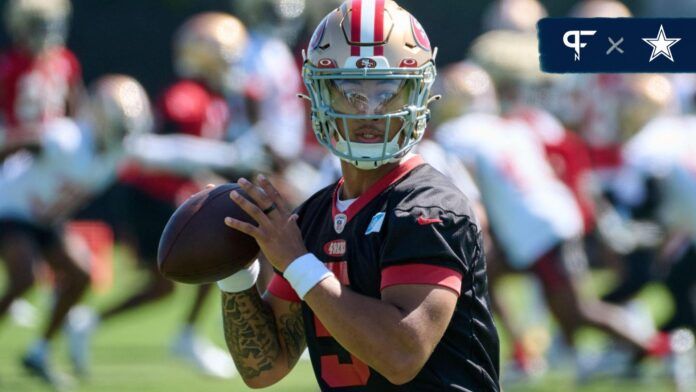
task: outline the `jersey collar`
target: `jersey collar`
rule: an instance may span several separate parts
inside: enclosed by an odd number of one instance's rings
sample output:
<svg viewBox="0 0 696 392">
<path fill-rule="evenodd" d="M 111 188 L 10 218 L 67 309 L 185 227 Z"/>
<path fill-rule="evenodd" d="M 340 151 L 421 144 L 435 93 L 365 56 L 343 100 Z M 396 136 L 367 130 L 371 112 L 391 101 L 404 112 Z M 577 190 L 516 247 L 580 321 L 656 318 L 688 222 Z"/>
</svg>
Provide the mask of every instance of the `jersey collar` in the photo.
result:
<svg viewBox="0 0 696 392">
<path fill-rule="evenodd" d="M 424 159 L 419 155 L 414 155 L 401 163 L 395 168 L 380 179 L 354 201 L 343 214 L 345 215 L 345 223 L 349 222 L 359 211 L 389 186 L 397 182 L 407 174 L 417 167 L 425 163 Z M 332 205 L 332 217 L 335 221 L 337 215 L 341 214 L 337 207 L 338 193 L 345 180 L 341 176 L 333 192 Z"/>
</svg>

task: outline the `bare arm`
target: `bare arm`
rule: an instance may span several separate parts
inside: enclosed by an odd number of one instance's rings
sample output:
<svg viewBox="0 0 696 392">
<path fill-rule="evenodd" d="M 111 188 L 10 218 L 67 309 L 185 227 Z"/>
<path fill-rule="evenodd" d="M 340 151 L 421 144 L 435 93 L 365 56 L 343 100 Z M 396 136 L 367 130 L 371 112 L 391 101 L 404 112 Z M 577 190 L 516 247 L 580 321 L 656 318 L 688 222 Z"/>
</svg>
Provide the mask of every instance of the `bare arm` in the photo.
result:
<svg viewBox="0 0 696 392">
<path fill-rule="evenodd" d="M 211 170 L 220 173 L 243 173 L 269 169 L 262 165 L 250 165 L 254 160 L 250 159 L 248 149 L 240 148 L 233 143 L 182 134 L 162 135 L 147 134 L 128 137 L 124 143 L 127 154 L 141 165 L 151 169 L 171 171 L 183 175 L 193 175 L 202 171 Z"/>
<path fill-rule="evenodd" d="M 281 300 L 267 293 L 262 298 L 255 287 L 238 293 L 222 293 L 222 305 L 224 333 L 227 346 L 238 370 L 247 385 L 253 388 L 266 387 L 282 379 L 294 366 L 305 348 L 305 337 L 300 304 Z"/>
</svg>

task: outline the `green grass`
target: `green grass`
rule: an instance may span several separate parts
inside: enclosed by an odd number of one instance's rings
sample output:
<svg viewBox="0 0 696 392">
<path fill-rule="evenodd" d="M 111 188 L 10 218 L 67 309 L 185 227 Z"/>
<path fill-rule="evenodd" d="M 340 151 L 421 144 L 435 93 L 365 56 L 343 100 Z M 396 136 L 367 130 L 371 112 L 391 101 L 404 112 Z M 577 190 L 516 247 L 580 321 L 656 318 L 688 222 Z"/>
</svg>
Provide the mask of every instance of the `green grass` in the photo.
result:
<svg viewBox="0 0 696 392">
<path fill-rule="evenodd" d="M 248 390 L 238 377 L 232 380 L 219 380 L 200 376 L 192 369 L 169 355 L 169 345 L 177 332 L 194 294 L 193 287 L 181 285 L 171 298 L 123 316 L 101 326 L 93 340 L 93 362 L 91 378 L 76 383 L 75 391 L 123 392 L 128 391 L 162 392 L 195 391 L 243 391 Z M 40 391 L 48 389 L 37 380 L 27 377 L 19 364 L 19 358 L 39 331 L 19 327 L 6 320 L 0 326 L 0 391 Z M 535 381 L 505 385 L 505 391 L 529 392 L 533 391 L 650 392 L 670 390 L 668 384 L 655 378 L 640 382 L 614 381 L 602 381 L 579 387 L 574 384 L 570 369 L 553 372 Z M 143 277 L 127 259 L 127 253 L 119 252 L 116 259 L 114 288 L 108 293 L 100 295 L 92 294 L 86 299 L 87 303 L 99 307 L 113 302 L 140 284 Z M 289 376 L 267 391 L 318 391 L 310 363 L 302 360 Z M 219 297 L 213 294 L 206 305 L 207 311 L 198 330 L 223 347 Z M 669 310 L 664 294 L 659 287 L 650 287 L 642 294 L 651 308 L 664 318 Z M 505 295 L 511 299 L 518 309 L 524 309 L 526 296 L 519 293 L 528 291 L 522 278 L 514 277 L 506 285 Z M 53 356 L 56 367 L 66 372 L 70 371 L 65 345 L 62 338 L 55 343 Z M 27 299 L 42 309 L 48 304 L 48 290 L 44 287 L 33 291 Z M 584 332 L 582 338 L 583 344 L 595 344 L 602 339 L 598 333 Z M 607 285 L 607 278 L 600 276 L 599 285 Z"/>
</svg>

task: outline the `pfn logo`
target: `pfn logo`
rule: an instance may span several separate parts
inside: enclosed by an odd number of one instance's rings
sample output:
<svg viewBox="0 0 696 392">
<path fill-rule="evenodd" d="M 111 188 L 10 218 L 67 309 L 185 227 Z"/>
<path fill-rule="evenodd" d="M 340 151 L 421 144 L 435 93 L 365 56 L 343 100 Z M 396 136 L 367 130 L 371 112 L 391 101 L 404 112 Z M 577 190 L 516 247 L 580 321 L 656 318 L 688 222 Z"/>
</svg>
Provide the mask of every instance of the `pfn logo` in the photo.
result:
<svg viewBox="0 0 696 392">
<path fill-rule="evenodd" d="M 581 48 L 585 48 L 588 44 L 585 42 L 581 42 L 581 36 L 593 36 L 596 32 L 596 30 L 572 30 L 566 32 L 563 37 L 563 42 L 565 46 L 574 49 L 575 53 L 574 60 L 579 62 L 580 58 L 580 52 Z"/>
</svg>

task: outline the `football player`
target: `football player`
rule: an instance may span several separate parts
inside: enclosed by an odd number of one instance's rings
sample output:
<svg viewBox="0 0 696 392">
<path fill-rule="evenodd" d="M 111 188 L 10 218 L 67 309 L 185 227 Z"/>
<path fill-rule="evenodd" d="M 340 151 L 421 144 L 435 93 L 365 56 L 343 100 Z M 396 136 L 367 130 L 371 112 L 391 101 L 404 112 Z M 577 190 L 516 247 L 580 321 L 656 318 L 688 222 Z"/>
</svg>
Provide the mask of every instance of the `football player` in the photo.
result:
<svg viewBox="0 0 696 392">
<path fill-rule="evenodd" d="M 668 113 L 673 102 L 674 92 L 667 78 L 661 75 L 631 75 L 626 78 L 619 112 L 625 114 L 639 110 L 641 114 L 628 116 L 633 120 L 628 123 L 622 122 L 626 137 L 632 135 L 622 148 L 623 165 L 616 177 L 611 190 L 619 209 L 633 219 L 657 223 L 666 234 L 664 240 L 642 246 L 628 258 L 620 281 L 605 297 L 611 301 L 621 303 L 631 300 L 648 282 L 663 278 L 675 304 L 674 314 L 660 329 L 665 333 L 679 335 L 678 328 L 689 328 L 693 331 L 695 325 L 693 297 L 688 294 L 695 284 L 693 271 L 694 261 L 694 233 L 696 229 L 696 216 L 693 212 L 695 200 L 694 152 L 696 146 L 693 141 L 696 123 L 693 117 Z M 685 347 L 678 344 L 672 346 L 674 355 L 693 355 L 693 345 Z M 641 118 L 645 125 L 637 131 Z"/>
<path fill-rule="evenodd" d="M 471 61 L 459 61 L 440 70 L 438 81 L 435 86 L 435 92 L 441 93 L 445 99 L 439 101 L 433 108 L 432 131 L 436 140 L 446 142 L 437 135 L 441 125 L 455 119 L 468 115 L 479 115 L 481 130 L 502 124 L 489 121 L 497 118 L 500 108 L 493 80 L 485 70 Z M 541 372 L 545 368 L 544 359 L 541 352 L 531 355 L 532 349 L 523 343 L 523 336 L 532 329 L 532 325 L 521 326 L 519 321 L 515 321 L 505 302 L 491 290 L 492 305 L 499 318 L 501 326 L 511 333 L 515 340 L 512 345 L 512 362 L 507 365 L 503 373 L 505 379 L 510 380 L 519 375 L 525 377 Z M 487 257 L 487 263 L 491 286 L 495 288 L 498 276 L 504 262 L 501 258 L 500 245 L 496 245 L 486 224 L 483 231 Z M 543 318 L 533 309 L 526 313 L 536 322 Z M 480 200 L 482 211 L 479 215 L 486 218 L 485 208 Z M 459 159 L 457 153 L 450 150 L 448 154 Z M 469 170 L 475 170 L 475 166 L 468 162 Z"/>
<path fill-rule="evenodd" d="M 539 130 L 530 129 L 530 122 L 507 117 L 504 121 L 494 115 L 475 113 L 463 116 L 441 126 L 437 133 L 438 140 L 475 168 L 473 172 L 487 208 L 492 233 L 500 247 L 508 266 L 514 269 L 531 271 L 539 278 L 549 307 L 559 324 L 567 344 L 572 347 L 574 333 L 580 325 L 592 325 L 626 341 L 645 352 L 657 355 L 666 354 L 669 350 L 663 335 L 643 336 L 636 331 L 626 328 L 626 318 L 622 310 L 599 301 L 578 296 L 578 282 L 583 276 L 585 260 L 583 250 L 577 243 L 584 229 L 581 211 L 571 190 L 557 176 L 550 163 Z M 534 75 L 539 72 L 536 57 L 527 55 L 536 51 L 533 41 L 522 33 L 506 32 L 489 32 L 472 45 L 473 56 L 501 83 L 499 91 L 504 98 L 501 104 L 505 115 L 520 98 L 519 78 L 524 82 L 535 81 Z M 491 268 L 491 280 L 502 271 Z M 482 48 L 497 47 L 498 51 L 490 52 Z M 499 42 L 500 36 L 509 38 Z"/>
<path fill-rule="evenodd" d="M 41 123 L 52 118 L 64 116 L 74 116 L 80 96 L 83 90 L 80 64 L 74 54 L 64 46 L 71 12 L 70 0 L 10 0 L 5 4 L 4 17 L 5 24 L 13 45 L 0 55 L 0 123 L 4 129 L 0 129 L 0 139 L 4 139 L 4 151 L 0 151 L 0 158 L 19 148 L 38 143 L 38 133 L 41 129 Z"/>
<path fill-rule="evenodd" d="M 136 160 L 143 166 L 164 169 L 189 176 L 204 169 L 224 171 L 237 166 L 239 153 L 229 144 L 203 140 L 185 135 L 151 135 L 152 118 L 149 100 L 142 86 L 132 78 L 121 75 L 111 75 L 100 78 L 93 87 L 90 100 L 80 112 L 79 123 L 66 118 L 55 119 L 46 123 L 41 140 L 41 154 L 16 153 L 9 157 L 0 170 L 0 185 L 4 191 L 0 200 L 0 257 L 7 265 L 11 283 L 0 301 L 0 315 L 4 315 L 10 303 L 25 292 L 34 282 L 32 268 L 40 257 L 45 258 L 56 273 L 57 297 L 48 326 L 41 339 L 34 344 L 24 360 L 25 367 L 52 383 L 58 382 L 48 363 L 48 347 L 67 312 L 78 299 L 88 282 L 84 255 L 67 245 L 76 243 L 62 234 L 65 221 L 116 180 L 118 171 L 127 160 Z M 70 350 L 77 372 L 83 374 L 86 370 L 85 341 L 70 340 Z M 123 215 L 123 209 L 115 212 Z"/>
<path fill-rule="evenodd" d="M 242 143 L 249 149 L 255 149 L 260 159 L 264 158 L 272 163 L 274 171 L 279 172 L 291 161 L 300 157 L 303 149 L 306 122 L 302 102 L 296 99 L 296 95 L 302 85 L 296 63 L 286 44 L 257 25 L 250 25 L 248 29 L 248 37 L 245 47 L 237 61 L 229 66 L 227 75 L 228 81 L 224 95 L 228 102 L 231 115 L 235 120 L 229 124 L 227 136 L 231 141 Z"/>
<path fill-rule="evenodd" d="M 320 143 L 341 159 L 342 179 L 316 193 L 292 214 L 278 191 L 262 176 L 257 187 L 244 178 L 237 182 L 256 202 L 243 202 L 235 192 L 229 196 L 257 221 L 258 226 L 226 218 L 226 225 L 256 237 L 263 254 L 278 271 L 263 296 L 255 287 L 257 263 L 218 283 L 222 290 L 225 337 L 240 374 L 249 386 L 262 387 L 277 382 L 291 370 L 306 345 L 309 349 L 316 378 L 321 390 L 457 390 L 500 391 L 498 379 L 498 337 L 488 305 L 485 261 L 480 229 L 466 197 L 446 178 L 409 151 L 423 138 L 429 114 L 430 90 L 435 78 L 434 51 L 419 21 L 391 0 L 349 0 L 325 17 L 316 30 L 308 49 L 303 75 L 311 100 L 314 131 Z"/>
<path fill-rule="evenodd" d="M 122 155 L 121 140 L 125 134 L 145 132 L 149 129 L 150 121 L 146 98 L 140 85 L 130 79 L 114 77 L 101 80 L 94 91 L 94 103 L 91 107 L 89 120 L 78 125 L 65 117 L 47 121 L 40 140 L 41 154 L 16 153 L 7 159 L 0 175 L 0 187 L 3 191 L 0 201 L 0 258 L 6 263 L 10 283 L 0 300 L 0 315 L 4 315 L 12 301 L 28 290 L 34 283 L 33 268 L 42 257 L 55 272 L 56 296 L 46 328 L 24 357 L 23 364 L 31 372 L 54 384 L 61 382 L 49 366 L 49 346 L 69 310 L 80 298 L 90 281 L 83 255 L 75 251 L 62 233 L 64 221 L 90 196 L 110 183 L 115 177 L 117 165 Z M 130 121 L 114 122 L 105 127 L 104 121 L 115 116 L 114 107 L 121 109 L 121 117 Z"/>
<path fill-rule="evenodd" d="M 197 141 L 199 145 L 205 141 L 222 141 L 226 139 L 231 116 L 226 98 L 230 91 L 241 88 L 245 79 L 231 70 L 242 62 L 249 45 L 249 37 L 246 27 L 235 17 L 225 13 L 212 12 L 194 15 L 177 30 L 173 42 L 175 70 L 180 79 L 165 90 L 157 105 L 159 134 L 171 136 L 188 136 L 188 140 Z M 73 334 L 77 336 L 89 335 L 97 322 L 101 324 L 115 317 L 171 295 L 175 288 L 174 283 L 161 275 L 157 269 L 157 254 L 160 235 L 177 206 L 194 193 L 202 189 L 202 184 L 190 175 L 183 176 L 172 168 L 152 167 L 141 162 L 132 162 L 124 167 L 119 176 L 119 183 L 81 214 L 81 218 L 100 216 L 106 204 L 123 212 L 105 219 L 117 228 L 117 236 L 130 241 L 139 262 L 150 275 L 147 283 L 122 301 L 100 312 L 96 317 L 75 315 Z M 205 299 L 209 296 L 211 285 L 200 285 L 181 330 L 172 347 L 173 353 L 197 367 L 203 373 L 217 377 L 228 378 L 234 376 L 234 367 L 226 354 L 204 338 L 196 336 L 194 326 L 200 318 Z M 247 152 L 243 146 L 230 158 L 236 161 L 235 173 L 228 171 L 223 174 L 234 176 L 263 168 L 263 155 Z M 211 153 L 205 149 L 195 149 L 191 146 L 183 146 L 184 150 L 200 155 L 201 159 Z M 81 317 L 89 321 L 81 323 Z"/>
</svg>

